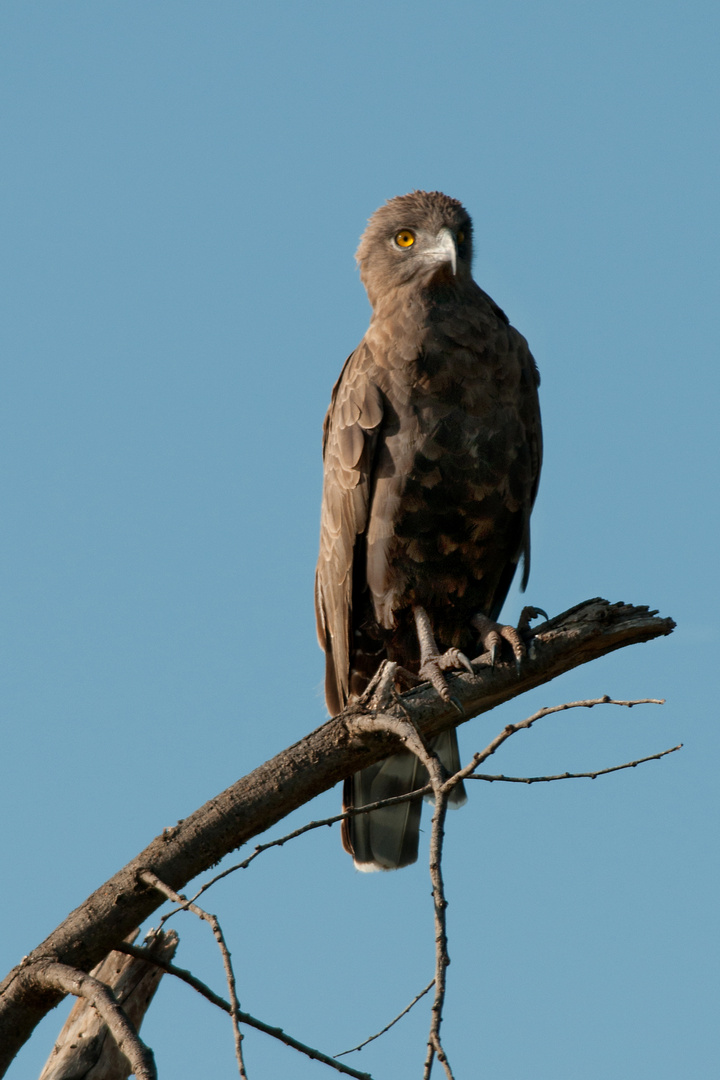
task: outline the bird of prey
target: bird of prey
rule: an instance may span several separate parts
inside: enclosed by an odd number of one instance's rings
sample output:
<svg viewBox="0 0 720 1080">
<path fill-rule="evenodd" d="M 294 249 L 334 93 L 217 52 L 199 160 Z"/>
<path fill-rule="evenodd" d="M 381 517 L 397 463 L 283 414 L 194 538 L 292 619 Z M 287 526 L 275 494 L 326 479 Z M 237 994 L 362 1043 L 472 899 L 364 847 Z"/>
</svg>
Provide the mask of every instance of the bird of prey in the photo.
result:
<svg viewBox="0 0 720 1080">
<path fill-rule="evenodd" d="M 528 579 L 530 550 L 529 520 L 538 485 L 542 451 L 537 368 L 525 340 L 472 277 L 472 222 L 461 203 L 439 192 L 416 191 L 387 201 L 370 219 L 355 256 L 373 311 L 367 334 L 346 362 L 334 388 L 323 431 L 324 484 L 315 596 L 319 643 L 326 653 L 326 703 L 332 716 L 361 695 L 385 658 L 431 682 L 445 700 L 452 700 L 444 671 L 470 666 L 464 654 L 510 647 L 519 662 L 525 648 L 516 629 L 496 623 L 519 561 L 524 560 L 523 589 Z M 344 820 L 343 843 L 361 870 L 394 869 L 416 861 L 421 807 L 419 799 Z M 428 781 L 415 756 L 406 751 L 360 771 L 344 783 L 345 810 L 417 789 Z M 433 747 L 448 771 L 459 769 L 455 730 L 439 736 Z M 455 803 L 464 801 L 464 793 L 456 788 Z"/>
</svg>

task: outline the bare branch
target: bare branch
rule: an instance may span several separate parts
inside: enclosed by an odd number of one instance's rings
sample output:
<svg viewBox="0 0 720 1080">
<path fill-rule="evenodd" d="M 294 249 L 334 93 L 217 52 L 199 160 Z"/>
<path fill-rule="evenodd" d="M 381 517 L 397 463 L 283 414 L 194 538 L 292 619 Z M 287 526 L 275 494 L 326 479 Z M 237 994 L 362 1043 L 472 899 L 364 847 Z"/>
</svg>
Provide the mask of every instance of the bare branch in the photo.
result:
<svg viewBox="0 0 720 1080">
<path fill-rule="evenodd" d="M 530 729 L 536 721 L 550 715 L 576 708 L 592 708 L 598 705 L 615 705 L 630 708 L 640 704 L 664 704 L 664 699 L 615 700 L 604 694 L 604 697 L 565 703 L 555 706 L 542 708 L 527 718 L 515 724 L 508 724 L 488 745 L 484 750 L 475 754 L 470 764 L 449 779 L 447 783 L 452 786 L 469 777 L 477 766 L 492 756 L 505 741 L 519 731 Z"/>
<path fill-rule="evenodd" d="M 238 1017 L 240 1010 L 236 989 L 236 984 L 229 951 L 217 917 L 176 893 L 148 869 L 140 874 L 141 880 L 158 890 L 162 895 L 190 911 L 209 924 L 220 949 L 231 1001 L 230 1015 L 233 1028 L 236 1057 L 241 1080 L 247 1080 L 242 1049 L 243 1036 L 239 1027 Z"/>
<path fill-rule="evenodd" d="M 333 1058 L 285 1033 L 281 1028 L 269 1025 L 242 1010 L 238 1010 L 238 1018 L 240 1022 L 278 1040 L 287 1046 L 304 1054 L 310 1058 L 330 1066 L 337 1071 L 361 1080 L 372 1080 L 370 1074 L 358 1071 L 337 1061 Z M 117 949 L 131 956 L 146 959 L 187 984 L 213 1004 L 229 1014 L 231 1010 L 231 1004 L 220 996 L 189 971 L 169 962 L 147 955 L 144 949 L 124 943 Z"/>
<path fill-rule="evenodd" d="M 433 1061 L 436 1054 L 449 1080 L 453 1080 L 453 1075 L 441 1041 L 442 1014 L 446 989 L 446 972 L 450 961 L 447 945 L 446 913 L 447 905 L 442 874 L 442 852 L 444 837 L 444 824 L 447 812 L 450 789 L 445 789 L 442 780 L 433 779 L 435 806 L 431 828 L 429 864 L 433 898 L 436 952 L 435 975 L 435 996 L 431 1011 L 431 1023 L 428 1038 L 428 1046 L 422 1080 L 429 1080 L 432 1070 Z"/>
<path fill-rule="evenodd" d="M 141 1040 L 136 1030 L 119 1005 L 112 991 L 105 985 L 91 976 L 61 963 L 49 962 L 43 965 L 40 976 L 48 987 L 87 999 L 102 1018 L 123 1054 L 127 1057 L 138 1080 L 158 1080 L 152 1052 Z"/>
<path fill-rule="evenodd" d="M 165 829 L 146 849 L 96 891 L 14 969 L 0 985 L 0 1077 L 41 1018 L 58 1002 L 63 993 L 38 977 L 49 956 L 80 971 L 89 971 L 160 906 L 161 897 L 155 888 L 138 888 L 139 872 L 150 869 L 174 890 L 216 864 L 220 859 L 346 776 L 395 752 L 398 737 L 379 733 L 359 739 L 350 732 L 350 720 L 361 710 L 350 708 L 248 775 L 174 827 Z M 513 664 L 490 665 L 484 656 L 474 663 L 475 675 L 461 674 L 450 677 L 453 695 L 462 703 L 466 720 L 545 682 L 570 669 L 629 644 L 641 642 L 672 632 L 674 623 L 642 608 L 597 599 L 583 603 L 534 629 L 528 656 L 518 674 Z M 425 683 L 402 695 L 402 702 L 382 711 L 402 718 L 408 710 L 425 740 L 459 724 L 456 708 L 441 701 Z"/>
<path fill-rule="evenodd" d="M 577 773 L 566 772 L 561 774 L 530 777 L 513 777 L 500 774 L 493 775 L 471 773 L 464 779 L 473 780 L 480 780 L 488 782 L 500 782 L 530 784 L 570 779 L 585 778 L 595 779 L 600 776 L 626 769 L 634 768 L 641 764 L 662 758 L 681 749 L 684 744 L 680 744 L 658 753 L 619 765 L 591 772 Z"/>
<path fill-rule="evenodd" d="M 401 1019 L 425 996 L 434 985 L 435 982 L 434 977 L 423 990 L 419 992 L 411 1002 L 391 1021 L 382 1029 L 378 1032 L 370 1036 L 355 1047 L 334 1055 L 335 1058 L 339 1058 L 353 1052 L 360 1051 L 367 1045 L 381 1036 L 391 1029 Z"/>
</svg>

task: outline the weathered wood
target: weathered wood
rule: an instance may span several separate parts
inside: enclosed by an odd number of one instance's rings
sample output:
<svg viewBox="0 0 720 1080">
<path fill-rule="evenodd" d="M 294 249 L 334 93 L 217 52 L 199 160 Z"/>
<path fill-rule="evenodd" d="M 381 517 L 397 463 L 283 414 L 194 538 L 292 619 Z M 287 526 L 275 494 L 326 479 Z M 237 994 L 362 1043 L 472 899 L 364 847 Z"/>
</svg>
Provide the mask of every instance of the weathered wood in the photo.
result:
<svg viewBox="0 0 720 1080">
<path fill-rule="evenodd" d="M 41 1018 L 57 1003 L 61 996 L 43 982 L 43 965 L 56 960 L 87 972 L 164 901 L 158 892 L 139 882 L 138 873 L 148 868 L 176 891 L 231 852 L 343 778 L 399 749 L 395 738 L 378 733 L 357 738 L 348 722 L 359 710 L 356 706 L 326 723 L 224 791 L 173 828 L 165 829 L 149 846 L 79 906 L 55 931 L 8 975 L 0 986 L 0 1077 Z M 460 722 L 456 709 L 443 703 L 427 684 L 402 695 L 402 702 L 427 737 L 466 721 L 573 668 L 622 647 L 672 633 L 675 623 L 644 608 L 597 599 L 585 602 L 533 630 L 534 645 L 519 674 L 512 663 L 490 667 L 487 658 L 479 658 L 476 675 L 462 674 L 452 679 L 452 689 L 466 711 Z M 398 704 L 385 713 L 406 716 Z"/>
<path fill-rule="evenodd" d="M 131 1064 L 116 1044 L 106 1025 L 87 1000 L 80 998 L 75 1004 L 42 1071 L 39 1080 L 127 1080 L 132 1071 Z M 145 961 L 112 950 L 91 972 L 94 977 L 111 989 L 128 1018 L 138 1031 L 164 973 L 163 969 Z M 175 931 L 163 932 L 148 943 L 147 952 L 165 962 L 171 962 L 179 941 Z M 136 930 L 125 939 L 131 944 L 138 934 Z"/>
</svg>

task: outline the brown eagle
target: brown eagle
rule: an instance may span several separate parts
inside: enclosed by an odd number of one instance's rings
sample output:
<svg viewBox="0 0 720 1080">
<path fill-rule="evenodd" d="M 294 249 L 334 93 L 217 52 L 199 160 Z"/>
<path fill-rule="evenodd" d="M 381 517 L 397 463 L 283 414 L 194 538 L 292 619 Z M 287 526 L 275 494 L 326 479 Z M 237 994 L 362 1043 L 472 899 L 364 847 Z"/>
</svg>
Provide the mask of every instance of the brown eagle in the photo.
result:
<svg viewBox="0 0 720 1080">
<path fill-rule="evenodd" d="M 316 592 L 317 635 L 326 655 L 326 702 L 332 716 L 359 696 L 386 657 L 431 682 L 445 700 L 451 700 L 444 670 L 470 666 L 463 653 L 478 654 L 478 642 L 494 655 L 504 637 L 519 660 L 524 648 L 516 630 L 496 623 L 519 561 L 524 560 L 523 589 L 529 573 L 531 512 L 538 485 L 542 454 L 537 368 L 524 338 L 472 277 L 472 222 L 461 203 L 439 192 L 416 191 L 390 200 L 371 217 L 355 255 L 373 310 L 367 334 L 346 362 L 334 388 L 323 431 L 324 482 Z M 361 870 L 396 869 L 417 859 L 420 799 L 345 820 L 342 841 Z M 413 754 L 401 753 L 355 774 L 344 783 L 344 808 L 356 807 L 416 789 L 428 781 Z M 436 739 L 435 750 L 450 772 L 459 768 L 455 731 Z M 464 792 L 456 790 L 456 803 L 464 801 Z"/>
</svg>

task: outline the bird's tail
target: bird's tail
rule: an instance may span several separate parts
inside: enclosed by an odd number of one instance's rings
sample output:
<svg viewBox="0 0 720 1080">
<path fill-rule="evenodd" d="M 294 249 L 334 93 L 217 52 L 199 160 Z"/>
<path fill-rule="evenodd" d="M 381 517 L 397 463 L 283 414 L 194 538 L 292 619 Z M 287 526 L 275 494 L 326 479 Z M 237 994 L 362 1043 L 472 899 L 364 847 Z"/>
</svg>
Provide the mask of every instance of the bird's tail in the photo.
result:
<svg viewBox="0 0 720 1080">
<path fill-rule="evenodd" d="M 356 868 L 362 871 L 393 870 L 417 861 L 422 799 L 418 797 L 403 803 L 345 819 L 342 824 L 343 847 L 353 856 Z M 358 772 L 344 782 L 343 809 L 347 810 L 409 793 L 426 785 L 428 781 L 427 771 L 412 753 L 399 753 Z M 450 774 L 460 769 L 456 731 L 452 729 L 438 736 L 431 745 Z M 466 801 L 464 785 L 456 785 L 450 799 L 451 805 L 460 806 Z"/>
</svg>

